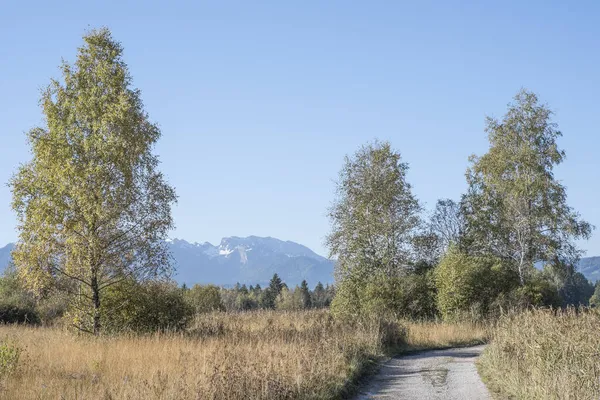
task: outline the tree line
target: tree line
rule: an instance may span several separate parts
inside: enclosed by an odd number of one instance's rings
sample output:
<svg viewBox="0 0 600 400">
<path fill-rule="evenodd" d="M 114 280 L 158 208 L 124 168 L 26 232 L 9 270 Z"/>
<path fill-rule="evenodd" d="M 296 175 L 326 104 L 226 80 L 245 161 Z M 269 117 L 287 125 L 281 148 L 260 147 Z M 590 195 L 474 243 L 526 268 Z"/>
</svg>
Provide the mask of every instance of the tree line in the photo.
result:
<svg viewBox="0 0 600 400">
<path fill-rule="evenodd" d="M 194 307 L 197 313 L 217 311 L 235 312 L 257 310 L 278 310 L 289 311 L 326 308 L 330 305 L 335 293 L 334 287 L 328 284 L 325 286 L 319 281 L 312 291 L 304 279 L 299 286 L 291 288 L 275 273 L 268 286 L 263 289 L 259 284 L 249 286 L 237 284 L 229 289 L 212 285 L 195 285 L 189 289 L 184 286 L 183 290 L 187 299 Z"/>
<path fill-rule="evenodd" d="M 331 256 L 337 258 L 336 277 L 337 295 L 332 304 L 334 314 L 346 317 L 380 314 L 417 318 L 440 316 L 450 319 L 465 316 L 484 318 L 509 309 L 537 306 L 587 305 L 595 288 L 575 269 L 582 252 L 576 245 L 576 240 L 589 238 L 593 229 L 567 202 L 566 188 L 554 177 L 554 169 L 565 160 L 565 152 L 559 148 L 557 140 L 561 135 L 549 109 L 532 91 L 520 90 L 502 119 L 486 118 L 489 149 L 483 156 L 470 156 L 466 173 L 467 191 L 458 200 L 444 199 L 438 201 L 433 212 L 426 216 L 407 179 L 408 166 L 388 142 L 375 141 L 362 147 L 353 155 L 346 158 L 337 183 L 336 199 L 329 212 L 332 228 L 327 240 Z"/>
<path fill-rule="evenodd" d="M 197 314 L 216 312 L 240 312 L 258 310 L 292 311 L 329 308 L 335 294 L 334 286 L 328 284 L 324 285 L 319 281 L 312 291 L 305 280 L 291 289 L 275 273 L 268 286 L 263 289 L 258 285 L 237 284 L 232 288 L 219 287 L 215 285 L 194 285 L 190 288 L 185 285 L 179 286 L 173 281 L 166 280 L 138 282 L 133 280 L 124 281 L 104 293 L 100 314 L 104 333 L 170 331 L 178 331 L 187 328 Z M 9 268 L 0 277 L 0 323 L 19 323 L 53 325 L 58 324 L 72 324 L 70 296 L 68 292 L 55 290 L 43 296 L 37 296 L 35 292 L 29 291 L 13 268 Z"/>
</svg>

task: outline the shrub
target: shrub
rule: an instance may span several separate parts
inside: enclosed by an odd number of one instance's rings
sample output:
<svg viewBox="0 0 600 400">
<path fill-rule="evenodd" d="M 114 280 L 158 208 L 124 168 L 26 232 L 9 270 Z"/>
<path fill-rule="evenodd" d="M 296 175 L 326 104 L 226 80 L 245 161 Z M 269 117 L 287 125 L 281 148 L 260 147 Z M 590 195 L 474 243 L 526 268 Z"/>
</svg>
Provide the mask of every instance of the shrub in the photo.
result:
<svg viewBox="0 0 600 400">
<path fill-rule="evenodd" d="M 21 353 L 21 349 L 16 345 L 7 341 L 5 341 L 0 344 L 0 376 L 4 376 L 12 373 L 17 367 L 18 363 Z"/>
<path fill-rule="evenodd" d="M 8 267 L 4 272 L 0 280 L 0 323 L 29 323 L 36 324 L 41 321 L 35 309 L 36 304 L 33 295 L 24 288 L 19 279 L 17 274 L 12 267 Z"/>
<path fill-rule="evenodd" d="M 338 286 L 338 290 L 331 306 L 333 315 L 343 318 L 363 318 L 367 317 L 394 318 L 428 318 L 436 315 L 435 288 L 431 273 L 418 274 L 414 273 L 408 273 L 404 275 L 391 277 L 381 274 L 370 277 L 365 280 L 353 280 L 351 276 L 342 281 Z"/>
<path fill-rule="evenodd" d="M 150 281 L 141 283 L 128 281 L 110 288 L 104 297 L 102 305 L 102 325 L 105 331 L 111 333 L 130 331 L 134 332 L 177 331 L 185 329 L 193 316 L 194 310 L 185 300 L 183 292 L 175 283 Z"/>
<path fill-rule="evenodd" d="M 461 252 L 453 246 L 442 259 L 435 271 L 435 279 L 437 290 L 437 304 L 439 310 L 445 320 L 461 318 L 467 315 L 478 320 L 487 316 L 493 303 L 500 293 L 510 293 L 518 284 L 518 277 L 502 264 L 500 260 L 493 257 L 471 256 Z"/>
<path fill-rule="evenodd" d="M 29 306 L 26 304 L 21 305 L 13 304 L 0 304 L 0 322 L 12 324 L 12 323 L 25 324 L 36 324 L 40 323 L 40 319 L 37 313 L 34 308 Z"/>
<path fill-rule="evenodd" d="M 196 284 L 189 290 L 185 292 L 185 298 L 188 304 L 193 307 L 196 313 L 204 313 L 216 311 L 224 311 L 225 309 L 221 297 L 220 290 L 217 286 L 211 285 L 202 286 Z"/>
</svg>

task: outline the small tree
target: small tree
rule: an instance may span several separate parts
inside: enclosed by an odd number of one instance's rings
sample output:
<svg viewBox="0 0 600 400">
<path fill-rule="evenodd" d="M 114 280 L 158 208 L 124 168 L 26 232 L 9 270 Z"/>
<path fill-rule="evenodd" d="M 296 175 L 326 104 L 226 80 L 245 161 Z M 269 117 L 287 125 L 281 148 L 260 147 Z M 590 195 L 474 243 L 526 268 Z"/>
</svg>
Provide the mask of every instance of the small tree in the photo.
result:
<svg viewBox="0 0 600 400">
<path fill-rule="evenodd" d="M 326 307 L 326 298 L 327 296 L 325 288 L 321 282 L 318 282 L 313 292 L 312 293 L 312 300 L 311 300 L 313 307 L 320 308 Z"/>
<path fill-rule="evenodd" d="M 302 307 L 303 309 L 307 309 L 312 308 L 312 303 L 310 291 L 307 284 L 306 280 L 303 280 L 298 290 L 299 290 L 301 301 Z"/>
<path fill-rule="evenodd" d="M 275 273 L 272 278 L 269 285 L 265 290 L 263 294 L 262 305 L 264 308 L 271 309 L 275 308 L 277 298 L 281 292 L 285 285 L 281 280 L 277 273 Z"/>
<path fill-rule="evenodd" d="M 294 290 L 289 290 L 287 287 L 282 289 L 276 300 L 276 309 L 283 311 L 294 311 L 303 309 L 302 298 L 301 292 L 297 286 Z"/>
<path fill-rule="evenodd" d="M 86 34 L 74 66 L 64 63 L 62 67 L 64 82 L 53 81 L 43 93 L 41 101 L 46 125 L 32 130 L 27 135 L 33 156 L 32 160 L 20 168 L 10 183 L 13 193 L 13 206 L 18 218 L 19 241 L 12 255 L 19 272 L 30 288 L 40 291 L 58 279 L 69 279 L 73 285 L 68 285 L 75 327 L 99 335 L 101 328 L 101 307 L 103 293 L 113 285 L 128 279 L 143 280 L 168 274 L 170 270 L 170 257 L 164 240 L 172 227 L 171 206 L 176 200 L 175 190 L 167 184 L 157 168 L 159 160 L 151 151 L 161 135 L 159 128 L 149 120 L 140 97 L 140 91 L 131 87 L 132 80 L 122 56 L 123 49 L 106 28 Z"/>
</svg>

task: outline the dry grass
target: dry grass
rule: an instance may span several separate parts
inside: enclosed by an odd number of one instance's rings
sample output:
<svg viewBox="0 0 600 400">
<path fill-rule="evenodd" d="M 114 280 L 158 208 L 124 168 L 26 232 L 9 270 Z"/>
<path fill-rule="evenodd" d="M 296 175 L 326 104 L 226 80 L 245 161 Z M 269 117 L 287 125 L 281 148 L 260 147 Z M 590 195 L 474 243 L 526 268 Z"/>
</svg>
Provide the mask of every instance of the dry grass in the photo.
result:
<svg viewBox="0 0 600 400">
<path fill-rule="evenodd" d="M 571 310 L 563 312 L 544 310 L 534 310 L 519 314 L 501 318 L 493 334 L 491 343 L 485 351 L 479 362 L 479 368 L 490 388 L 510 398 L 523 399 L 600 399 L 600 314 L 593 310 Z"/>
<path fill-rule="evenodd" d="M 22 351 L 17 370 L 3 376 L 0 397 L 10 399 L 214 399 L 336 398 L 343 396 L 373 361 L 392 347 L 396 348 L 412 340 L 419 346 L 453 344 L 469 339 L 466 335 L 468 328 L 455 328 L 438 324 L 409 324 L 408 335 L 402 325 L 377 323 L 347 324 L 334 321 L 327 312 L 298 312 L 292 313 L 261 312 L 241 314 L 213 314 L 200 317 L 187 334 L 95 338 L 75 335 L 57 329 L 10 326 L 0 327 L 0 339 L 16 344 Z M 443 327 L 439 336 L 428 332 Z"/>
<path fill-rule="evenodd" d="M 480 323 L 465 322 L 457 323 L 450 323 L 438 321 L 425 321 L 421 322 L 405 321 L 403 324 L 407 329 L 406 348 L 409 350 L 418 350 L 438 348 L 457 347 L 475 345 L 486 343 L 489 335 L 488 325 Z"/>
</svg>

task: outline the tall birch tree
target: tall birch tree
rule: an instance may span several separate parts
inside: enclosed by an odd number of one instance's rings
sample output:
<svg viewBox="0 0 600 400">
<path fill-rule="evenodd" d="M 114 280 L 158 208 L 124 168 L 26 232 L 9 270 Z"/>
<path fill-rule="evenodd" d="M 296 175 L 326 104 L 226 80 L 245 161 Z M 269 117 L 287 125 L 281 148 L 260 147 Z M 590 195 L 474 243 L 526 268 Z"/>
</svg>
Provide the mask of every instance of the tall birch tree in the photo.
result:
<svg viewBox="0 0 600 400">
<path fill-rule="evenodd" d="M 547 263 L 559 268 L 575 264 L 582 253 L 575 244 L 575 239 L 588 238 L 592 230 L 591 225 L 581 219 L 579 214 L 567 204 L 566 188 L 554 177 L 554 168 L 565 160 L 565 152 L 558 147 L 557 140 L 563 135 L 552 120 L 552 111 L 545 105 L 540 103 L 537 96 L 531 92 L 522 89 L 515 97 L 503 119 L 487 118 L 486 125 L 490 146 L 488 152 L 481 157 L 471 156 L 467 177 L 469 190 L 465 198 L 466 205 L 467 233 L 475 247 L 476 252 L 492 254 L 509 262 L 518 273 L 522 285 L 526 282 L 529 273 L 537 262 Z"/>
<path fill-rule="evenodd" d="M 13 206 L 18 218 L 19 241 L 12 255 L 20 275 L 32 289 L 43 290 L 58 280 L 70 282 L 62 286 L 71 296 L 75 324 L 79 329 L 100 334 L 102 295 L 110 286 L 127 279 L 145 280 L 168 274 L 171 268 L 171 259 L 164 241 L 169 230 L 173 228 L 171 207 L 176 201 L 176 193 L 158 170 L 159 160 L 151 151 L 162 134 L 157 125 L 149 121 L 138 90 L 132 87 L 132 78 L 122 57 L 123 49 L 106 28 L 87 33 L 73 65 L 62 62 L 63 81 L 53 80 L 43 92 L 40 101 L 46 124 L 28 131 L 27 136 L 33 157 L 31 161 L 21 166 L 10 182 L 13 194 Z"/>
</svg>

